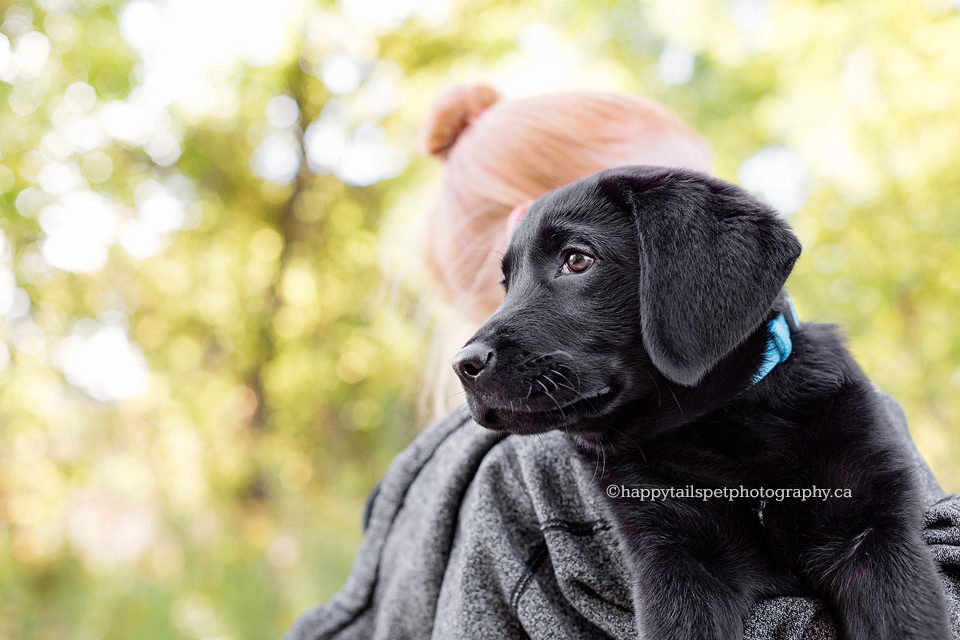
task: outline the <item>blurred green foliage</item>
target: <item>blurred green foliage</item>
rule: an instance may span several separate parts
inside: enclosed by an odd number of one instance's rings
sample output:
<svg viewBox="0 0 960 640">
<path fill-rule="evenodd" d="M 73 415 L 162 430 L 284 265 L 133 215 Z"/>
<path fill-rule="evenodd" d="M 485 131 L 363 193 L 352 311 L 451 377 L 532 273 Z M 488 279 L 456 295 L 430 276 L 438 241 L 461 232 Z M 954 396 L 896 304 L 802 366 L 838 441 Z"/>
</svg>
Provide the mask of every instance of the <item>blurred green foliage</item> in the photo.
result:
<svg viewBox="0 0 960 640">
<path fill-rule="evenodd" d="M 960 108 L 960 18 L 956 2 L 769 2 L 765 0 L 485 2 L 474 0 L 278 2 L 46 0 L 0 5 L 0 607 L 0 638 L 263 638 L 280 636 L 298 613 L 328 597 L 343 583 L 359 543 L 362 501 L 393 457 L 424 424 L 415 402 L 426 365 L 422 290 L 414 278 L 393 282 L 416 259 L 409 221 L 429 203 L 436 165 L 413 157 L 416 126 L 435 95 L 454 82 L 489 81 L 510 95 L 584 87 L 644 93 L 671 105 L 712 142 L 719 176 L 741 182 L 788 210 L 806 248 L 789 285 L 802 317 L 839 322 L 868 375 L 903 403 L 919 445 L 947 490 L 960 490 L 960 335 L 955 322 L 960 286 Z"/>
</svg>

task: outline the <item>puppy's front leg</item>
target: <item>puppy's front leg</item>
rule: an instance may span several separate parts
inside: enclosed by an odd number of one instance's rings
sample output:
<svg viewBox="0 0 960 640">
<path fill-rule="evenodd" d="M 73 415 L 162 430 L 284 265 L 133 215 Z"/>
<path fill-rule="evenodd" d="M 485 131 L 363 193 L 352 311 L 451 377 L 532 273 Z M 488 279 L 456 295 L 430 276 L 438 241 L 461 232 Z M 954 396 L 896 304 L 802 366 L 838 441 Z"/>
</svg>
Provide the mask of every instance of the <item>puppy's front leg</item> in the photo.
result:
<svg viewBox="0 0 960 640">
<path fill-rule="evenodd" d="M 823 544 L 807 551 L 805 555 L 818 582 L 828 591 L 825 596 L 830 599 L 837 612 L 847 640 L 950 640 L 952 636 L 949 626 L 943 589 L 930 553 L 918 534 L 919 525 L 908 527 L 903 522 L 876 524 L 852 539 Z"/>
<path fill-rule="evenodd" d="M 748 518 L 729 503 L 718 504 L 682 499 L 659 502 L 644 502 L 613 498 L 611 508 L 622 534 L 636 580 L 634 596 L 639 637 L 663 640 L 734 640 L 742 638 L 744 620 L 760 593 L 776 588 L 768 560 L 761 555 Z"/>
</svg>

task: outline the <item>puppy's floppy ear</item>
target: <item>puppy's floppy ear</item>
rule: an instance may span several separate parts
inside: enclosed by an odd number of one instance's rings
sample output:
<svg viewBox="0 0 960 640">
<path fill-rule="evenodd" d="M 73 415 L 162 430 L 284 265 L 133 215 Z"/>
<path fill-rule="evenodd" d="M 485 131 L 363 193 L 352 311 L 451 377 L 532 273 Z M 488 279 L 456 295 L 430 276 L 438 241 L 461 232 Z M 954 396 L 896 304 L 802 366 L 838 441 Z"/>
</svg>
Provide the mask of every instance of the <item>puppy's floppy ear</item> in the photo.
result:
<svg viewBox="0 0 960 640">
<path fill-rule="evenodd" d="M 599 192 L 634 215 L 639 249 L 639 296 L 642 338 L 653 363 L 669 380 L 688 386 L 694 385 L 726 354 L 748 337 L 766 317 L 801 251 L 801 245 L 788 226 L 774 210 L 736 186 L 697 171 L 633 165 L 598 173 Z"/>
</svg>

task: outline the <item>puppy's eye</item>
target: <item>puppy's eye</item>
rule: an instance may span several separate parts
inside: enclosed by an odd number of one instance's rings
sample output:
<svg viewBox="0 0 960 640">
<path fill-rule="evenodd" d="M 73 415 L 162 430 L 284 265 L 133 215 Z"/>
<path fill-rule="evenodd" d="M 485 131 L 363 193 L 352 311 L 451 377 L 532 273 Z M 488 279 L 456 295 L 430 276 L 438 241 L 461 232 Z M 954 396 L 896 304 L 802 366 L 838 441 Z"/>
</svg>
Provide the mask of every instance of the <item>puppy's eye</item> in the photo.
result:
<svg viewBox="0 0 960 640">
<path fill-rule="evenodd" d="M 578 274 L 584 272 L 594 263 L 595 259 L 588 254 L 578 251 L 572 251 L 567 253 L 561 268 L 561 273 L 566 274 Z"/>
</svg>

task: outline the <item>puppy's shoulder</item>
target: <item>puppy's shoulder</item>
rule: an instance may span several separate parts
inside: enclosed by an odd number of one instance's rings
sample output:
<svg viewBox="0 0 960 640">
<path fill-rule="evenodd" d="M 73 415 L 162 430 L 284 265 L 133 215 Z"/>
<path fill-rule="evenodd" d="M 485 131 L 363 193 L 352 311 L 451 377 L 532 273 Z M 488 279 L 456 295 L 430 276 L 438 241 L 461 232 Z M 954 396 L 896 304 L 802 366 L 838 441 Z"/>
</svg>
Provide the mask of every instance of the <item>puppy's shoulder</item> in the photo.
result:
<svg viewBox="0 0 960 640">
<path fill-rule="evenodd" d="M 776 384 L 776 391 L 780 405 L 801 422 L 819 424 L 826 440 L 836 440 L 838 445 L 858 440 L 882 449 L 897 448 L 894 444 L 903 440 L 898 431 L 900 423 L 891 419 L 885 401 L 893 401 L 884 395 L 865 374 L 847 348 L 845 337 L 834 324 L 804 323 L 793 334 L 793 352 Z"/>
<path fill-rule="evenodd" d="M 881 412 L 875 387 L 859 366 L 847 348 L 845 337 L 835 325 L 805 322 L 792 332 L 792 352 L 789 358 L 771 372 L 769 384 L 757 390 L 759 397 L 779 416 L 802 423 L 825 420 L 845 420 L 860 423 L 871 420 Z"/>
</svg>

